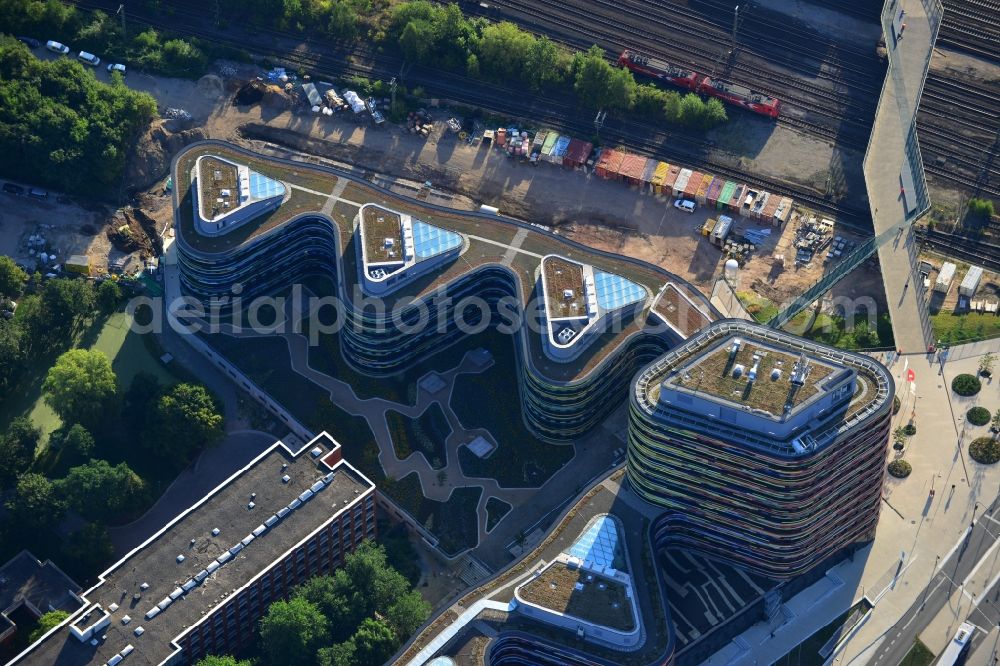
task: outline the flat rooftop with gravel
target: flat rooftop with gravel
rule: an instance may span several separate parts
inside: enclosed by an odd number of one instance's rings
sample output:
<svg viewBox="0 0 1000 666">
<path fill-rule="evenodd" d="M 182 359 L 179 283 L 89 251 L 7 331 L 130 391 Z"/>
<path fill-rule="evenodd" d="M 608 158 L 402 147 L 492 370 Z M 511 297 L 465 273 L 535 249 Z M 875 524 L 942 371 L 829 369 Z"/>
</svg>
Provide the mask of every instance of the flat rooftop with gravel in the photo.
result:
<svg viewBox="0 0 1000 666">
<path fill-rule="evenodd" d="M 269 569 L 275 562 L 374 486 L 345 461 L 336 465 L 330 483 L 321 489 L 315 484 L 331 473 L 310 451 L 318 444 L 325 454 L 332 446 L 332 440 L 323 435 L 295 456 L 279 442 L 175 519 L 143 545 L 106 572 L 101 582 L 82 595 L 87 601 L 86 610 L 99 603 L 106 612 L 114 603 L 120 607 L 112 613 L 111 623 L 102 633 L 108 636 L 95 647 L 72 636 L 68 628 L 62 627 L 13 664 L 102 665 L 129 644 L 135 647 L 125 664 L 161 664 L 175 649 L 171 642 L 228 600 L 232 594 Z M 212 567 L 214 571 L 152 618 L 147 620 L 146 614 L 186 583 Z M 269 520 L 298 499 L 298 505 L 278 520 Z M 217 568 L 212 565 L 227 553 L 231 556 Z M 313 495 L 303 502 L 300 497 L 314 487 Z M 144 631 L 139 637 L 134 632 L 140 625 Z M 128 624 L 122 624 L 125 615 L 130 617 Z"/>
</svg>

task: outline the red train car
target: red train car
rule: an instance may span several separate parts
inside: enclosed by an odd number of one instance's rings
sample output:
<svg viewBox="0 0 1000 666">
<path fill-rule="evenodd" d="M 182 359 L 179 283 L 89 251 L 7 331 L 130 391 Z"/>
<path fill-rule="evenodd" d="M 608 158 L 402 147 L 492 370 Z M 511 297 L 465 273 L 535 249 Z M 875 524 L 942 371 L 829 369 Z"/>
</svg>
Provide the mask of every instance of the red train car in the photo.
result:
<svg viewBox="0 0 1000 666">
<path fill-rule="evenodd" d="M 777 120 L 780 114 L 780 101 L 768 95 L 754 91 L 745 86 L 720 79 L 714 79 L 706 76 L 697 87 L 695 91 L 718 98 L 728 103 Z"/>
<path fill-rule="evenodd" d="M 636 73 L 669 83 L 680 88 L 718 98 L 725 102 L 773 119 L 779 118 L 780 113 L 780 101 L 765 94 L 754 91 L 745 86 L 720 79 L 715 79 L 692 70 L 674 65 L 658 57 L 644 55 L 635 51 L 624 50 L 618 58 L 618 65 L 627 68 Z"/>
<path fill-rule="evenodd" d="M 644 55 L 625 49 L 619 57 L 618 64 L 637 73 L 663 81 L 687 90 L 694 91 L 702 77 L 695 71 L 673 65 L 657 57 Z"/>
</svg>

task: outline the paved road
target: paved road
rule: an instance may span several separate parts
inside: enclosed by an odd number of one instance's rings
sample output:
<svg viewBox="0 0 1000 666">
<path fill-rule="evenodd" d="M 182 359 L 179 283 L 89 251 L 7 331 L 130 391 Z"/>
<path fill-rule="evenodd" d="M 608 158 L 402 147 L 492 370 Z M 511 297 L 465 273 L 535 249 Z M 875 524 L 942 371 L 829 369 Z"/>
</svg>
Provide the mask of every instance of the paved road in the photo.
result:
<svg viewBox="0 0 1000 666">
<path fill-rule="evenodd" d="M 903 659 L 919 635 L 930 623 L 945 604 L 955 589 L 963 583 L 989 548 L 1000 538 L 996 523 L 989 520 L 977 519 L 972 530 L 967 532 L 964 538 L 931 579 L 920 596 L 887 633 L 883 642 L 869 662 L 869 666 L 897 666 Z M 994 517 L 1000 510 L 1000 497 L 988 507 L 987 515 Z M 997 590 L 991 590 L 990 594 L 997 594 Z"/>
</svg>

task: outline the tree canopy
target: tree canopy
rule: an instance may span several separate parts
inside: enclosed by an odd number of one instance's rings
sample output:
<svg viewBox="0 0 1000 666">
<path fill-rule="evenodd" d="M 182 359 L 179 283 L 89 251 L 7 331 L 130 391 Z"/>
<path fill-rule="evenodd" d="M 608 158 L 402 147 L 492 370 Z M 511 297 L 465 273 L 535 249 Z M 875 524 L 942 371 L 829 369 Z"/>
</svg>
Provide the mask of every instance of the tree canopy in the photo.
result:
<svg viewBox="0 0 1000 666">
<path fill-rule="evenodd" d="M 73 452 L 82 457 L 90 456 L 93 452 L 95 447 L 95 441 L 92 434 L 80 424 L 74 424 L 70 426 L 64 426 L 49 434 L 49 446 L 53 448 Z"/>
<path fill-rule="evenodd" d="M 58 482 L 61 491 L 71 507 L 87 519 L 94 520 L 105 520 L 121 511 L 135 506 L 145 492 L 145 482 L 123 462 L 113 466 L 106 461 L 92 459 L 86 464 L 71 468 L 65 478 Z"/>
<path fill-rule="evenodd" d="M 0 297 L 17 298 L 21 293 L 28 279 L 27 273 L 19 267 L 13 259 L 7 256 L 0 255 Z"/>
<path fill-rule="evenodd" d="M 19 474 L 27 469 L 33 462 L 37 446 L 41 436 L 41 430 L 33 425 L 28 417 L 21 416 L 13 418 L 8 426 L 6 431 L 0 438 L 0 489 L 11 487 Z"/>
<path fill-rule="evenodd" d="M 311 626 L 308 635 L 292 640 L 294 647 L 308 646 L 312 650 L 302 663 L 319 663 L 331 666 L 380 665 L 428 618 L 430 607 L 404 577 L 389 564 L 382 546 L 366 541 L 345 558 L 344 565 L 330 575 L 313 577 L 293 592 L 292 600 L 301 601 L 325 619 L 324 639 L 316 644 Z M 288 649 L 283 643 L 277 647 L 270 645 L 262 629 L 261 638 L 265 654 Z M 283 636 L 279 641 L 291 640 Z"/>
<path fill-rule="evenodd" d="M 240 660 L 228 655 L 223 656 L 209 655 L 196 662 L 195 666 L 251 666 L 251 662 L 247 660 Z"/>
<path fill-rule="evenodd" d="M 116 377 L 108 357 L 98 350 L 73 349 L 62 354 L 50 369 L 42 386 L 42 390 L 45 400 L 65 423 L 80 423 L 86 426 L 98 426 L 114 405 L 117 392 Z"/>
<path fill-rule="evenodd" d="M 91 71 L 73 59 L 42 60 L 35 57 L 24 45 L 9 37 L 0 36 L 0 143 L 0 173 L 70 192 L 93 195 L 120 183 L 127 149 L 139 130 L 145 127 L 156 114 L 156 102 L 150 95 L 132 90 L 119 81 L 109 84 L 99 82 Z"/>
<path fill-rule="evenodd" d="M 35 473 L 26 473 L 19 477 L 14 497 L 9 500 L 6 505 L 19 527 L 23 529 L 43 529 L 52 527 L 61 520 L 65 512 L 66 506 L 52 482 L 42 475 Z"/>
<path fill-rule="evenodd" d="M 287 601 L 278 601 L 271 604 L 260 622 L 260 637 L 267 663 L 276 666 L 297 666 L 301 664 L 312 663 L 318 650 L 328 638 L 328 622 L 317 606 L 302 597 L 297 596 Z"/>
<path fill-rule="evenodd" d="M 62 610 L 56 610 L 45 613 L 39 618 L 37 627 L 29 634 L 29 642 L 33 642 L 58 625 L 69 617 L 69 613 Z"/>
<path fill-rule="evenodd" d="M 219 441 L 223 434 L 223 417 L 214 398 L 203 385 L 180 383 L 160 396 L 154 403 L 145 434 L 146 443 L 158 454 L 179 463 L 184 463 L 196 452 Z"/>
</svg>

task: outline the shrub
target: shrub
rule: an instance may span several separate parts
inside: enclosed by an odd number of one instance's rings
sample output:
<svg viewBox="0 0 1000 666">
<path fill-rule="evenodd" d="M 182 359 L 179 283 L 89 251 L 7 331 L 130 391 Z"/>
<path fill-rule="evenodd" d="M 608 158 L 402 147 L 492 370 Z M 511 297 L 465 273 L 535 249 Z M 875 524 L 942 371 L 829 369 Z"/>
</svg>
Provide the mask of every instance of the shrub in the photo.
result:
<svg viewBox="0 0 1000 666">
<path fill-rule="evenodd" d="M 975 395 L 981 390 L 981 381 L 973 375 L 969 374 L 960 374 L 953 379 L 952 384 L 952 390 L 959 395 L 967 397 Z"/>
<path fill-rule="evenodd" d="M 976 426 L 982 426 L 987 424 L 991 419 L 991 415 L 988 409 L 978 406 L 968 410 L 966 417 L 967 422 Z"/>
<path fill-rule="evenodd" d="M 892 415 L 896 415 L 899 411 L 901 407 L 901 402 L 899 396 L 894 396 L 893 400 L 892 411 Z"/>
<path fill-rule="evenodd" d="M 906 478 L 912 473 L 912 467 L 908 462 L 902 459 L 898 459 L 889 463 L 888 467 L 888 471 L 893 477 L 900 478 Z"/>
<path fill-rule="evenodd" d="M 912 423 L 908 423 L 907 425 L 903 427 L 903 433 L 908 437 L 915 435 L 917 430 L 916 426 Z"/>
<path fill-rule="evenodd" d="M 974 440 L 969 447 L 969 454 L 972 459 L 982 464 L 993 464 L 1000 461 L 1000 443 L 990 437 L 981 437 Z"/>
</svg>

